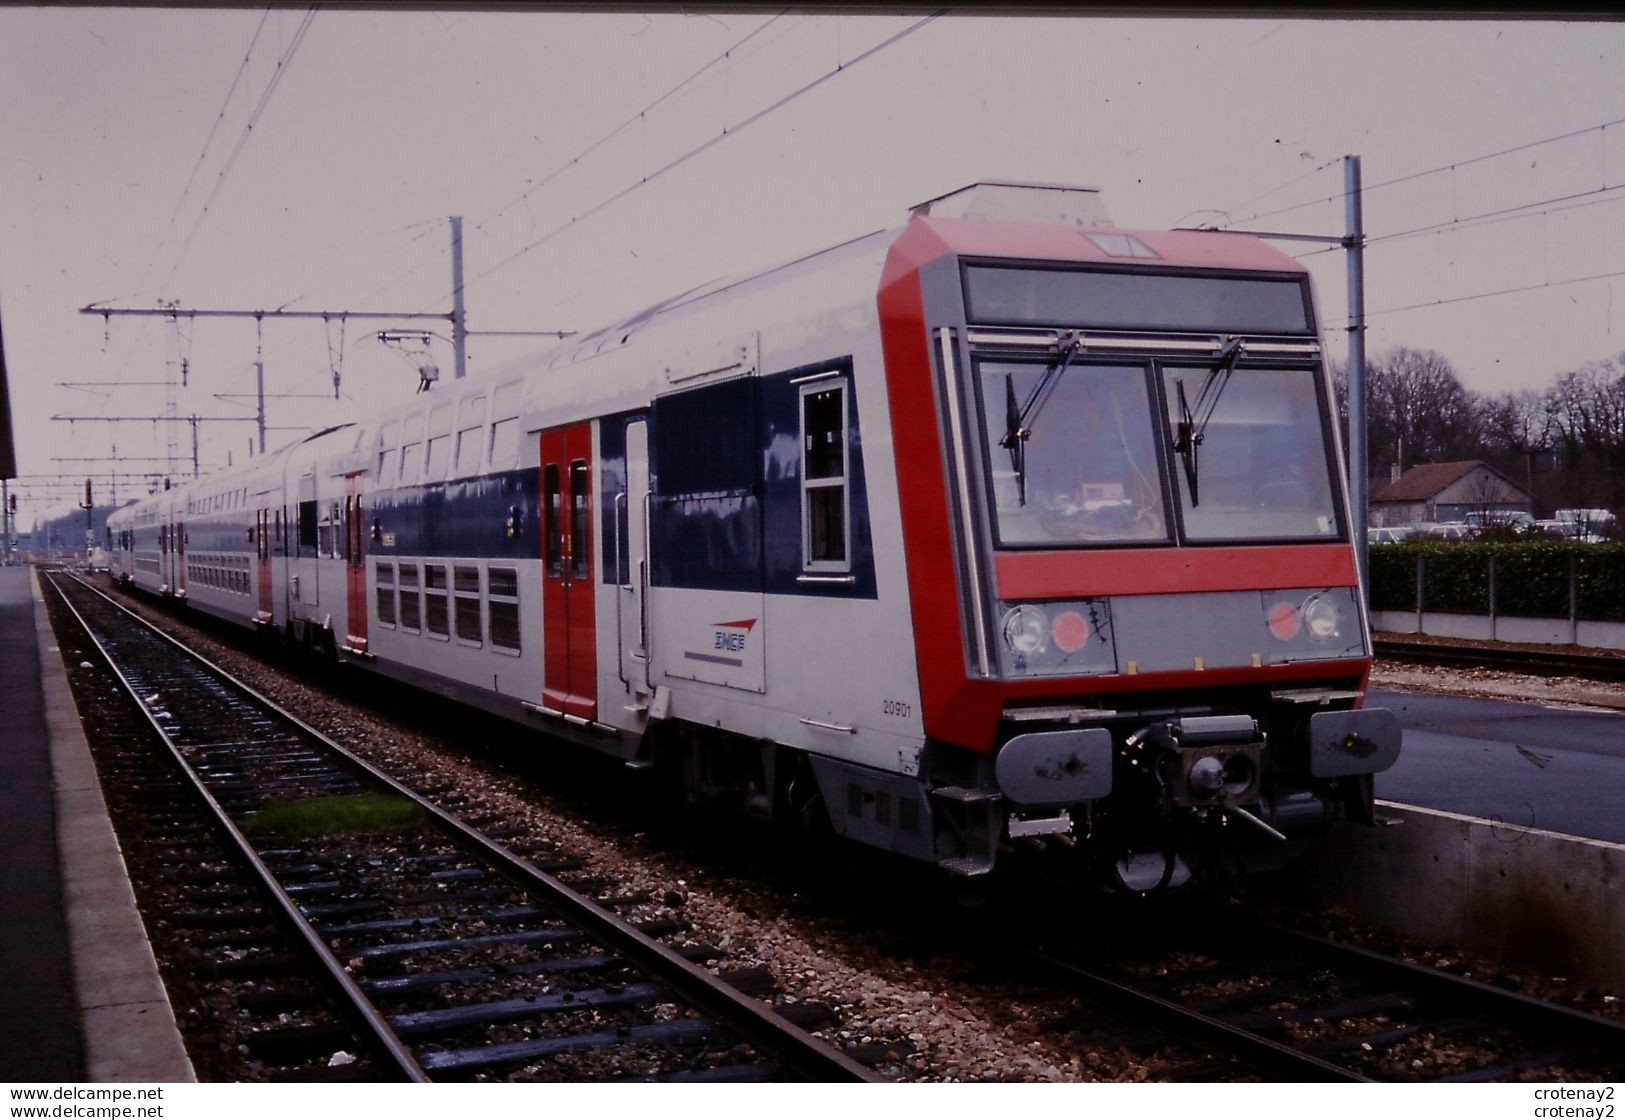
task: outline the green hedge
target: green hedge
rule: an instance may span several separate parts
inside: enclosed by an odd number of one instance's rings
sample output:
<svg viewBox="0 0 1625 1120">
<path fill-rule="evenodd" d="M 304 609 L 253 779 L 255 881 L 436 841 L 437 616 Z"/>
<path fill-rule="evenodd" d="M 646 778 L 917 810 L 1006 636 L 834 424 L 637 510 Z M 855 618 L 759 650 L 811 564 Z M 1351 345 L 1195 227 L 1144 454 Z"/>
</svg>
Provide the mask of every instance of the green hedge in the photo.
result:
<svg viewBox="0 0 1625 1120">
<path fill-rule="evenodd" d="M 1368 549 L 1371 602 L 1373 610 L 1416 611 L 1416 548 L 1408 542 L 1372 546 Z"/>
<path fill-rule="evenodd" d="M 1570 572 L 1573 563 L 1578 591 L 1578 617 L 1586 620 L 1625 621 L 1625 544 L 1598 545 L 1564 541 L 1537 540 L 1531 541 L 1412 541 L 1370 547 L 1372 609 L 1416 611 L 1416 567 L 1419 557 L 1423 566 L 1423 606 L 1425 610 L 1486 615 L 1490 608 L 1489 561 L 1495 561 L 1495 604 L 1498 615 L 1565 619 L 1569 616 Z"/>
<path fill-rule="evenodd" d="M 1581 546 L 1577 575 L 1580 617 L 1590 620 L 1609 621 L 1625 621 L 1625 542 L 1616 544 Z"/>
</svg>

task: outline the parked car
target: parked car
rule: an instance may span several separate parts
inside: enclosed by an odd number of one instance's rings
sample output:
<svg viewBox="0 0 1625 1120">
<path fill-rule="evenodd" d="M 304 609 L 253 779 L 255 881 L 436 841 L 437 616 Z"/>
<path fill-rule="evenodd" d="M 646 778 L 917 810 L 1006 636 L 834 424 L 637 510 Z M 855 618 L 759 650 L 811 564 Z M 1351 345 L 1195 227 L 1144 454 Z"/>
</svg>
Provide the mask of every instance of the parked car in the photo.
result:
<svg viewBox="0 0 1625 1120">
<path fill-rule="evenodd" d="M 1458 541 L 1470 539 L 1473 534 L 1473 529 L 1464 522 L 1446 522 L 1442 523 L 1424 523 L 1416 527 L 1416 536 L 1422 539 Z"/>
<path fill-rule="evenodd" d="M 1537 521 L 1537 531 L 1548 537 L 1578 541 L 1584 543 L 1606 543 L 1609 539 L 1605 534 L 1594 529 L 1586 530 L 1583 524 L 1578 522 L 1554 519 Z"/>
<path fill-rule="evenodd" d="M 1536 521 L 1529 513 L 1519 510 L 1470 511 L 1464 515 L 1464 523 L 1477 532 L 1492 530 L 1507 529 L 1517 533 L 1524 533 L 1534 531 L 1536 527 Z"/>
<path fill-rule="evenodd" d="M 1416 534 L 1416 526 L 1388 526 L 1369 528 L 1367 532 L 1367 544 L 1375 544 L 1400 543 Z"/>
</svg>

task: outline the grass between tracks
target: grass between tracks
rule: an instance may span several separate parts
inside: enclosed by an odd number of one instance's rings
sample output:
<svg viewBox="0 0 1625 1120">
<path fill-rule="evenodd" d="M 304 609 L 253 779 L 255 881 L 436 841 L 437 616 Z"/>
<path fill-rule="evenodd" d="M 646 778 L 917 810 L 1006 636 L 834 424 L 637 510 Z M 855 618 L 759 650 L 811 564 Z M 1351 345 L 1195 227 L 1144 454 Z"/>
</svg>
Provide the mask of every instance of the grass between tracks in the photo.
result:
<svg viewBox="0 0 1625 1120">
<path fill-rule="evenodd" d="M 252 819 L 247 828 L 248 833 L 257 835 L 274 834 L 291 838 L 386 833 L 421 826 L 426 816 L 417 804 L 403 797 L 384 794 L 363 794 L 267 803 Z"/>
</svg>

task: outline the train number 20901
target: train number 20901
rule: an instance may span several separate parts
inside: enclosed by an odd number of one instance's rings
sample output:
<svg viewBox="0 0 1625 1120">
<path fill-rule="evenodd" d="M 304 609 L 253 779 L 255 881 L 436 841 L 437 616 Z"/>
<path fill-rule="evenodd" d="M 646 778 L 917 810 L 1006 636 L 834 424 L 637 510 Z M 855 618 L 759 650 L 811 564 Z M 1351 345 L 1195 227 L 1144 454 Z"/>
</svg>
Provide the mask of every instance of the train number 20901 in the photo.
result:
<svg viewBox="0 0 1625 1120">
<path fill-rule="evenodd" d="M 905 701 L 886 699 L 883 703 L 883 715 L 890 717 L 905 718 L 910 718 L 912 714 L 912 705 Z"/>
</svg>

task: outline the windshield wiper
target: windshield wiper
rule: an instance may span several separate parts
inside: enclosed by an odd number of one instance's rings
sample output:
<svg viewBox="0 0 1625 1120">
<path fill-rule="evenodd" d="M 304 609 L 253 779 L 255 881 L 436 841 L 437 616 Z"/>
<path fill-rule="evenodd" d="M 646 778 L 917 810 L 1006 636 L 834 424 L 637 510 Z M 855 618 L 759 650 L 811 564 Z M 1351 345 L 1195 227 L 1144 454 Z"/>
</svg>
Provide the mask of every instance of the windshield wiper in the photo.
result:
<svg viewBox="0 0 1625 1120">
<path fill-rule="evenodd" d="M 1241 340 L 1231 337 L 1209 370 L 1193 406 L 1188 401 L 1183 378 L 1176 378 L 1175 383 L 1181 418 L 1177 425 L 1173 449 L 1182 459 L 1192 507 L 1199 505 L 1198 479 L 1199 475 L 1198 453 L 1207 427 L 1244 347 Z"/>
<path fill-rule="evenodd" d="M 1024 404 L 1017 406 L 1012 373 L 1006 373 L 1006 431 L 999 444 L 1010 452 L 1012 467 L 1017 476 L 1018 504 L 1024 507 L 1026 494 L 1025 446 L 1037 416 L 1053 393 L 1062 375 L 1082 349 L 1082 335 L 1067 331 L 1056 340 L 1061 348 L 1060 357 L 1046 369 Z"/>
</svg>

